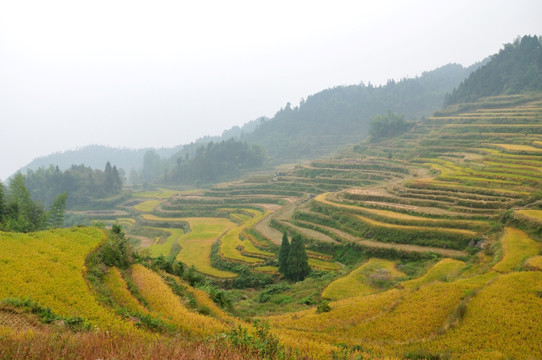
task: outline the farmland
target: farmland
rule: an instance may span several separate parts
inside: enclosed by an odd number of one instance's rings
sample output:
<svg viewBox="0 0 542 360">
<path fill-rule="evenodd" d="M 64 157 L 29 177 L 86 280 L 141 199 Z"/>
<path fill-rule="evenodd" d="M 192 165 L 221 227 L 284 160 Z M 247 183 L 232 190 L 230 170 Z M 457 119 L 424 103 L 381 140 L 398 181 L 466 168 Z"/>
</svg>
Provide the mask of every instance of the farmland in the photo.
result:
<svg viewBox="0 0 542 360">
<path fill-rule="evenodd" d="M 107 266 L 98 281 L 88 280 L 87 259 L 107 240 L 105 228 L 85 227 L 27 234 L 1 233 L 0 276 L 11 281 L 0 283 L 0 298 L 29 299 L 65 319 L 78 315 L 96 331 L 107 330 L 151 346 L 147 339 L 160 336 L 165 343 L 176 336 L 184 339 L 227 338 L 239 325 L 251 333 L 263 332 L 288 348 L 296 348 L 312 358 L 357 358 L 445 358 L 458 359 L 493 358 L 540 358 L 542 291 L 541 175 L 542 155 L 540 148 L 542 96 L 526 95 L 520 102 L 516 96 L 483 99 L 465 109 L 451 106 L 416 124 L 406 133 L 397 137 L 348 147 L 333 157 L 284 166 L 238 180 L 189 191 L 178 191 L 159 186 L 154 190 L 136 191 L 118 210 L 122 216 L 99 219 L 107 225 L 121 224 L 129 239 L 137 239 L 135 260 L 127 267 Z M 312 272 L 304 281 L 288 283 L 278 272 L 277 256 L 283 234 L 302 237 Z M 16 329 L 0 316 L 0 330 L 16 337 Z M 13 315 L 22 325 L 39 328 L 27 314 Z M 253 324 L 269 324 L 265 331 Z M 1 308 L 13 310 L 7 302 Z"/>
</svg>

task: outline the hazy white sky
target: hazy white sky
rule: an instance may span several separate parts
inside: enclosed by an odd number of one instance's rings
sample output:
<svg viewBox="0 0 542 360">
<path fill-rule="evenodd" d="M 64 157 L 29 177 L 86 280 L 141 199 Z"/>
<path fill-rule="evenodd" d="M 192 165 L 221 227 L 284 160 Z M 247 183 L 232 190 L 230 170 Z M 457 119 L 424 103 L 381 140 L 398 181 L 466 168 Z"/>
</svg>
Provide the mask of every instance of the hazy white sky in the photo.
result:
<svg viewBox="0 0 542 360">
<path fill-rule="evenodd" d="M 2 180 L 38 156 L 91 144 L 100 144 L 121 147 L 172 146 L 190 142 L 203 135 L 216 135 L 234 125 L 241 125 L 262 115 L 270 117 L 288 102 L 296 105 L 301 98 L 330 87 L 361 82 L 379 84 L 391 79 L 411 77 L 451 62 L 469 65 L 495 52 L 519 35 L 542 35 L 542 0 L 368 1 L 291 1 L 182 1 L 50 0 L 46 1 L 0 0 L 0 176 Z"/>
</svg>

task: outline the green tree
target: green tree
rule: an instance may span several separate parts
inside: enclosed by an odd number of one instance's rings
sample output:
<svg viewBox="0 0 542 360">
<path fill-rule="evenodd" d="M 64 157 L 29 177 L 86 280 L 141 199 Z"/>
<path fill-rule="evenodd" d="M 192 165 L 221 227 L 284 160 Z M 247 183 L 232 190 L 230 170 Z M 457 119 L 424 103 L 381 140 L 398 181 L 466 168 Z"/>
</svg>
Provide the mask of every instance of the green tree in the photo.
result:
<svg viewBox="0 0 542 360">
<path fill-rule="evenodd" d="M 281 274 L 286 275 L 287 271 L 287 262 L 290 246 L 287 234 L 287 232 L 285 231 L 282 238 L 282 241 L 280 249 L 278 256 L 278 266 L 279 264 L 278 270 Z"/>
<path fill-rule="evenodd" d="M 3 229 L 6 212 L 5 192 L 4 186 L 0 180 L 0 230 Z"/>
<path fill-rule="evenodd" d="M 64 221 L 65 209 L 66 207 L 67 193 L 65 192 L 56 197 L 49 211 L 48 217 L 49 221 L 49 228 L 58 228 L 63 226 Z"/>
<path fill-rule="evenodd" d="M 106 240 L 100 249 L 99 256 L 102 262 L 107 266 L 116 266 L 123 269 L 127 268 L 132 263 L 134 250 L 132 245 L 126 237 L 120 225 L 114 224 Z"/>
<path fill-rule="evenodd" d="M 388 110 L 388 113 L 385 115 L 377 115 L 371 119 L 369 125 L 370 125 L 369 134 L 373 140 L 392 137 L 396 136 L 406 131 L 411 127 L 410 123 L 404 120 L 404 116 L 400 116 Z"/>
<path fill-rule="evenodd" d="M 10 181 L 8 188 L 7 203 L 7 212 L 8 220 L 7 226 L 8 230 L 19 232 L 30 232 L 45 229 L 47 224 L 47 215 L 42 204 L 40 202 L 36 203 L 32 200 L 32 197 L 25 184 L 25 178 L 21 173 L 17 173 Z"/>
<path fill-rule="evenodd" d="M 298 234 L 293 236 L 288 253 L 286 278 L 293 281 L 300 281 L 304 280 L 307 275 L 312 271 L 308 263 L 308 257 L 305 250 L 304 243 L 302 237 Z"/>
</svg>

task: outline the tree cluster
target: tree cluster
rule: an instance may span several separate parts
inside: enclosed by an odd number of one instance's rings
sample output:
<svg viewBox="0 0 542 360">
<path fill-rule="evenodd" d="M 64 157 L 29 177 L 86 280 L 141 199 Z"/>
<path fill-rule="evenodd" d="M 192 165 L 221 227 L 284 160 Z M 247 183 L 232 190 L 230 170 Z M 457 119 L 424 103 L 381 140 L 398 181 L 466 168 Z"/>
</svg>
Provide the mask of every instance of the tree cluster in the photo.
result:
<svg viewBox="0 0 542 360">
<path fill-rule="evenodd" d="M 295 282 L 304 280 L 310 273 L 311 269 L 308 263 L 308 257 L 306 253 L 302 237 L 298 234 L 294 235 L 290 245 L 286 231 L 283 235 L 281 246 L 279 252 L 278 259 L 279 267 L 278 271 L 287 279 Z"/>
<path fill-rule="evenodd" d="M 24 176 L 19 172 L 11 179 L 7 188 L 0 182 L 0 230 L 18 232 L 29 232 L 59 227 L 63 226 L 64 218 L 64 213 L 66 205 L 67 194 L 65 192 L 60 194 L 53 200 L 49 211 L 46 211 L 41 201 L 34 202 L 30 191 L 26 188 Z"/>
<path fill-rule="evenodd" d="M 261 147 L 236 140 L 234 138 L 218 143 L 211 142 L 204 146 L 200 146 L 193 157 L 178 157 L 175 166 L 169 172 L 164 175 L 164 180 L 169 183 L 178 184 L 210 183 L 228 179 L 238 176 L 242 170 L 254 168 L 261 166 L 265 158 L 264 152 Z"/>
<path fill-rule="evenodd" d="M 328 154 L 344 144 L 358 143 L 368 134 L 370 118 L 378 114 L 383 114 L 389 110 L 404 115 L 407 120 L 416 119 L 429 115 L 440 108 L 445 95 L 460 84 L 479 64 L 466 68 L 456 64 L 450 64 L 425 73 L 419 77 L 397 81 L 390 80 L 387 84 L 380 86 L 370 84 L 363 84 L 337 87 L 321 91 L 300 102 L 299 107 L 288 104 L 275 114 L 273 118 L 261 122 L 255 131 L 246 134 L 245 139 L 250 144 L 258 144 L 264 147 L 267 155 L 272 163 L 276 163 Z"/>
<path fill-rule="evenodd" d="M 73 165 L 68 169 L 62 172 L 58 167 L 50 166 L 48 169 L 40 168 L 36 171 L 28 170 L 25 180 L 26 186 L 34 199 L 41 201 L 46 206 L 51 206 L 56 198 L 61 194 L 67 192 L 67 207 L 71 208 L 75 206 L 88 204 L 93 199 L 103 198 L 115 195 L 120 193 L 122 189 L 122 184 L 121 175 L 116 166 L 112 166 L 108 161 L 104 170 L 94 170 L 83 165 Z"/>
<path fill-rule="evenodd" d="M 384 138 L 388 138 L 396 136 L 406 131 L 410 128 L 412 124 L 404 120 L 404 116 L 400 116 L 388 110 L 388 113 L 385 115 L 377 115 L 370 120 L 369 134 L 372 140 L 376 140 Z"/>
<path fill-rule="evenodd" d="M 528 91 L 542 91 L 542 40 L 536 36 L 523 36 L 523 37 L 505 45 L 498 53 L 492 56 L 490 61 L 482 67 L 475 71 L 445 98 L 445 106 L 461 103 L 472 102 L 481 97 L 492 96 L 504 94 L 516 94 Z"/>
</svg>

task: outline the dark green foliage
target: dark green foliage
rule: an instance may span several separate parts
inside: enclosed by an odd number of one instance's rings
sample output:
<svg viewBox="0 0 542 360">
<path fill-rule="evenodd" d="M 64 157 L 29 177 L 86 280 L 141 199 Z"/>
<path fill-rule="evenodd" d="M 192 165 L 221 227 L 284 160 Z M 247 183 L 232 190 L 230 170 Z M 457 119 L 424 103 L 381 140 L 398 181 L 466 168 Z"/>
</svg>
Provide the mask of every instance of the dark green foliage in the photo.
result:
<svg viewBox="0 0 542 360">
<path fill-rule="evenodd" d="M 370 120 L 369 127 L 369 134 L 372 140 L 376 140 L 384 138 L 388 138 L 396 136 L 408 130 L 412 125 L 412 124 L 405 121 L 404 116 L 400 116 L 390 111 L 388 111 L 386 115 L 377 115 Z M 391 160 L 392 156 L 390 151 L 387 158 Z"/>
<path fill-rule="evenodd" d="M 289 249 L 287 261 L 287 270 L 285 274 L 286 278 L 293 281 L 300 281 L 304 280 L 307 275 L 312 271 L 308 263 L 308 257 L 305 250 L 303 239 L 300 235 L 297 234 L 293 236 L 291 244 Z"/>
<path fill-rule="evenodd" d="M 331 308 L 328 301 L 323 300 L 323 301 L 318 304 L 317 307 L 316 312 L 319 313 L 328 312 L 332 309 Z"/>
<path fill-rule="evenodd" d="M 48 214 L 49 226 L 51 228 L 59 228 L 63 226 L 66 206 L 67 193 L 65 192 L 57 196 L 57 197 L 52 204 Z"/>
<path fill-rule="evenodd" d="M 290 246 L 286 230 L 283 234 L 282 241 L 280 249 L 278 256 L 278 269 L 279 273 L 285 275 L 287 271 L 287 262 Z"/>
<path fill-rule="evenodd" d="M 204 146 L 199 146 L 193 158 L 178 157 L 174 168 L 169 170 L 167 175 L 164 176 L 164 180 L 169 183 L 178 184 L 203 184 L 215 182 L 237 176 L 244 170 L 258 167 L 262 165 L 265 157 L 261 147 L 254 145 L 249 145 L 245 142 L 238 141 L 234 139 L 217 143 L 211 142 Z"/>
<path fill-rule="evenodd" d="M 430 115 L 434 111 L 440 108 L 445 94 L 460 84 L 478 64 L 468 68 L 455 64 L 449 64 L 435 70 L 423 73 L 420 77 L 398 81 L 390 81 L 384 86 L 363 85 L 341 86 L 324 90 L 308 97 L 305 101 L 301 101 L 298 107 L 293 107 L 289 104 L 275 114 L 273 118 L 262 122 L 255 131 L 244 136 L 249 143 L 263 146 L 274 164 L 299 159 L 313 158 L 331 153 L 339 147 L 349 143 L 357 143 L 368 134 L 370 118 L 378 114 L 382 114 L 389 110 L 405 115 L 408 120 Z"/>
<path fill-rule="evenodd" d="M 269 285 L 265 287 L 265 289 L 260 292 L 258 299 L 259 302 L 262 303 L 266 302 L 270 300 L 272 295 L 289 290 L 291 287 L 290 285 L 284 282 L 279 282 L 281 283 L 273 284 Z"/>
<path fill-rule="evenodd" d="M 500 50 L 498 54 L 493 55 L 488 63 L 474 72 L 454 90 L 450 94 L 446 96 L 445 105 L 450 105 L 476 101 L 479 97 L 507 94 L 515 94 L 527 91 L 538 91 L 542 90 L 542 44 L 537 36 L 525 36 L 520 39 L 516 39 L 513 44 L 508 43 Z"/>
<path fill-rule="evenodd" d="M 267 274 L 253 272 L 251 267 L 238 263 L 231 262 L 224 259 L 218 253 L 219 245 L 217 241 L 212 247 L 210 257 L 212 266 L 218 269 L 235 272 L 239 274 L 236 278 L 223 281 L 223 288 L 234 288 L 238 289 L 249 288 L 261 288 L 269 284 L 273 283 L 273 278 Z"/>
<path fill-rule="evenodd" d="M 45 229 L 47 226 L 47 214 L 41 202 L 34 202 L 30 193 L 25 185 L 25 178 L 21 173 L 17 173 L 10 181 L 7 192 L 3 217 L 3 222 L 0 223 L 1 229 L 9 231 L 20 232 L 31 232 Z"/>
<path fill-rule="evenodd" d="M 160 157 L 155 150 L 148 150 L 145 154 L 143 159 L 143 163 L 142 176 L 144 182 L 149 182 L 162 175 L 161 174 L 162 166 Z"/>
<path fill-rule="evenodd" d="M 5 195 L 5 190 L 4 186 L 0 180 L 0 229 L 4 228 L 3 224 L 5 219 L 7 215 L 6 213 L 7 211 Z"/>
<path fill-rule="evenodd" d="M 133 247 L 126 237 L 124 233 L 119 225 L 113 225 L 112 229 L 108 234 L 107 238 L 100 248 L 98 255 L 101 262 L 107 266 L 115 266 L 122 269 L 127 268 L 133 261 Z"/>
<path fill-rule="evenodd" d="M 184 277 L 188 282 L 188 277 L 192 277 L 192 274 L 197 274 L 194 269 L 190 269 L 187 271 L 185 271 L 183 263 L 175 260 L 175 256 L 169 256 L 166 258 L 162 255 L 156 258 L 148 256 L 142 256 L 138 254 L 134 254 L 135 261 L 153 270 L 162 270 L 169 274 L 176 275 L 180 277 Z M 194 278 L 192 281 L 193 284 L 200 282 L 200 281 Z"/>
<path fill-rule="evenodd" d="M 58 167 L 40 168 L 36 171 L 28 170 L 25 180 L 25 183 L 33 198 L 38 199 L 47 206 L 51 206 L 55 199 L 61 194 L 67 192 L 67 199 L 66 204 L 67 208 L 72 208 L 76 206 L 90 206 L 94 200 L 99 199 L 112 197 L 121 194 L 122 184 L 121 176 L 115 166 L 112 167 L 108 161 L 104 171 L 92 169 L 83 165 L 73 165 L 68 169 L 62 172 Z"/>
</svg>

